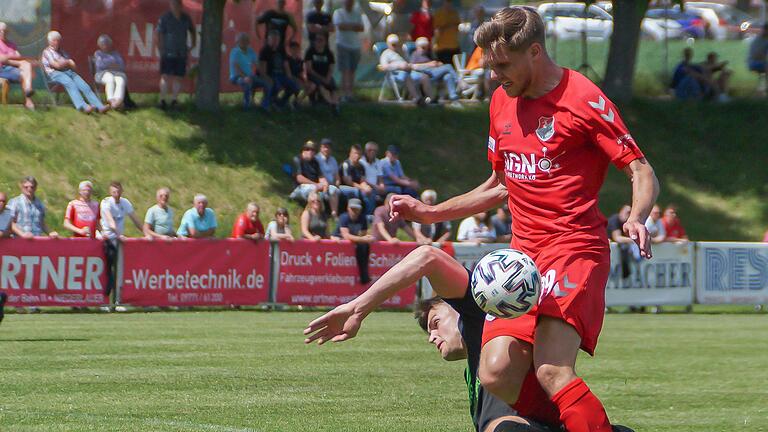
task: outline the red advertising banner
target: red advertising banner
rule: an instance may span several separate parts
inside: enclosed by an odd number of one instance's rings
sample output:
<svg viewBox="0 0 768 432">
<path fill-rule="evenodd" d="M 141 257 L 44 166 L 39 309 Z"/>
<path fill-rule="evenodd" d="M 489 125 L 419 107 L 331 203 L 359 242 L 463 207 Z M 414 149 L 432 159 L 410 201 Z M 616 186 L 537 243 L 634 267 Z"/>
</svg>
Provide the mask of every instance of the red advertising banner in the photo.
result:
<svg viewBox="0 0 768 432">
<path fill-rule="evenodd" d="M 157 241 L 138 239 L 122 242 L 123 266 L 121 296 L 120 303 L 138 306 L 193 306 L 216 305 L 254 305 L 268 301 L 269 285 L 269 243 L 235 239 L 217 240 L 189 240 Z"/>
<path fill-rule="evenodd" d="M 0 290 L 8 295 L 8 306 L 68 306 L 77 307 L 102 305 L 109 302 L 103 294 L 106 283 L 106 261 L 102 241 L 86 239 L 63 239 L 35 238 L 33 239 L 0 239 Z"/>
<path fill-rule="evenodd" d="M 294 305 L 319 306 L 335 306 L 348 302 L 361 294 L 368 287 L 359 283 L 359 276 L 354 245 L 349 242 L 338 242 L 325 240 L 320 242 L 301 241 L 291 242 L 280 242 L 279 247 L 279 272 L 277 282 L 277 302 Z M 382 275 L 416 247 L 416 243 L 404 243 L 394 244 L 379 242 L 372 244 L 369 257 L 369 269 L 370 277 L 375 280 Z M 386 308 L 406 308 L 413 304 L 416 294 L 416 284 L 386 301 L 382 306 Z"/>
<path fill-rule="evenodd" d="M 96 42 L 100 34 L 108 34 L 113 41 L 114 47 L 124 57 L 128 79 L 128 89 L 133 93 L 158 92 L 159 72 L 159 55 L 154 39 L 155 28 L 161 15 L 168 11 L 168 0 L 121 0 L 107 1 L 85 0 L 51 0 L 51 29 L 59 31 L 63 38 L 63 48 L 79 66 L 79 72 L 87 81 L 92 82 L 94 77 L 89 76 L 88 59 L 97 49 Z M 228 82 L 229 71 L 228 62 L 230 49 L 236 45 L 235 39 L 238 32 L 250 33 L 252 46 L 257 53 L 263 42 L 256 33 L 256 19 L 265 11 L 275 7 L 275 0 L 243 0 L 226 2 L 223 26 L 221 79 L 221 91 L 235 91 L 240 89 Z M 197 44 L 190 54 L 188 67 L 188 77 L 185 81 L 185 91 L 191 91 L 194 84 L 189 72 L 198 61 L 199 55 L 203 0 L 183 0 L 184 10 L 192 19 L 197 29 Z M 302 21 L 302 2 L 298 0 L 287 0 L 286 10 L 293 15 L 301 37 Z"/>
</svg>

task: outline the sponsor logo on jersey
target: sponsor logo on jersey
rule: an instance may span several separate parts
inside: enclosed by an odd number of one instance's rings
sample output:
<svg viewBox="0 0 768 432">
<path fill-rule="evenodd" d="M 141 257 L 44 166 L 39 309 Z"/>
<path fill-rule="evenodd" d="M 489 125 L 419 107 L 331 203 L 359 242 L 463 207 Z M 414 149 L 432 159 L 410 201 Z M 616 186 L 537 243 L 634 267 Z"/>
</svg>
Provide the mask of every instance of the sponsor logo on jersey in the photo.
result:
<svg viewBox="0 0 768 432">
<path fill-rule="evenodd" d="M 490 151 L 495 153 L 496 149 L 496 140 L 490 136 L 488 138 L 488 148 Z"/>
<path fill-rule="evenodd" d="M 506 175 L 510 178 L 517 180 L 521 180 L 532 181 L 537 179 L 537 175 L 541 175 L 550 176 L 553 169 L 561 168 L 559 164 L 554 161 L 565 153 L 564 152 L 557 156 L 551 158 L 547 156 L 548 148 L 542 146 L 542 154 L 538 155 L 535 153 L 526 153 L 504 152 Z"/>
<path fill-rule="evenodd" d="M 549 117 L 541 116 L 538 122 L 538 126 L 535 132 L 538 138 L 542 141 L 546 142 L 554 136 L 555 132 L 555 121 L 554 117 Z"/>
<path fill-rule="evenodd" d="M 630 134 L 626 134 L 617 138 L 617 143 L 619 146 L 626 147 L 628 146 L 633 147 L 636 145 L 634 140 L 633 138 Z"/>
</svg>

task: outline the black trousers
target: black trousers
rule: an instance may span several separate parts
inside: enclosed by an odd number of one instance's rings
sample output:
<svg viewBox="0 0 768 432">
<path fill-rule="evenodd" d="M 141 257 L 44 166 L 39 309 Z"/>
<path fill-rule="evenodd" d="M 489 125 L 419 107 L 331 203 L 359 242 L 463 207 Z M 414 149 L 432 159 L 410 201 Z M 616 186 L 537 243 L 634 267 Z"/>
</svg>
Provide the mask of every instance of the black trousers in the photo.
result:
<svg viewBox="0 0 768 432">
<path fill-rule="evenodd" d="M 368 264 L 370 251 L 370 245 L 367 243 L 355 243 L 355 252 L 357 264 L 359 272 L 360 279 L 360 283 L 366 284 L 370 281 Z"/>
</svg>

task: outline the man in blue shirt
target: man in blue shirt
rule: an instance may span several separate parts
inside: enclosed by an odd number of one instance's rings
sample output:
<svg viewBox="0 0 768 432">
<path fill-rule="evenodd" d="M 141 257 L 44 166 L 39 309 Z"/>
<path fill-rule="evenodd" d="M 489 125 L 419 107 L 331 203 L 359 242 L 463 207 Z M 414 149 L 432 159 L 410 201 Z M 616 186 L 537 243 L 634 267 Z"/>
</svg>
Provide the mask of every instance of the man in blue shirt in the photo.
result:
<svg viewBox="0 0 768 432">
<path fill-rule="evenodd" d="M 265 82 L 259 78 L 257 71 L 258 69 L 258 58 L 256 53 L 250 46 L 250 40 L 247 33 L 240 33 L 237 37 L 237 46 L 232 49 L 229 58 L 229 76 L 230 82 L 241 87 L 243 91 L 243 107 L 246 109 L 250 107 L 251 101 L 254 93 L 256 89 L 265 87 Z"/>
<path fill-rule="evenodd" d="M 184 214 L 177 233 L 179 237 L 200 238 L 209 238 L 214 236 L 217 225 L 215 213 L 212 209 L 208 208 L 208 201 L 206 196 L 198 193 L 194 198 L 194 207 L 187 210 Z"/>
<path fill-rule="evenodd" d="M 405 175 L 401 164 L 399 160 L 399 149 L 394 145 L 389 145 L 385 154 L 385 158 L 381 159 L 380 164 L 383 182 L 386 188 L 386 193 L 406 194 L 418 199 L 418 194 L 419 182 L 406 176 Z"/>
</svg>

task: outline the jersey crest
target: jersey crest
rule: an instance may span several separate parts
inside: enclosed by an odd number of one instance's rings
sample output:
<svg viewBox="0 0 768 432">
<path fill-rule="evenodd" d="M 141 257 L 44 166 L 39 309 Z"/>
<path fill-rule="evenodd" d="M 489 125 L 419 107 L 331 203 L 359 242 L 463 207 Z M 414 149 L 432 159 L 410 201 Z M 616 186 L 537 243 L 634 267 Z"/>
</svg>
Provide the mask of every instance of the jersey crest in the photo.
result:
<svg viewBox="0 0 768 432">
<path fill-rule="evenodd" d="M 542 141 L 546 142 L 554 136 L 555 130 L 555 121 L 554 117 L 547 117 L 541 116 L 538 121 L 538 127 L 535 132 L 538 138 Z"/>
</svg>

